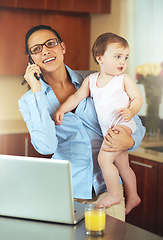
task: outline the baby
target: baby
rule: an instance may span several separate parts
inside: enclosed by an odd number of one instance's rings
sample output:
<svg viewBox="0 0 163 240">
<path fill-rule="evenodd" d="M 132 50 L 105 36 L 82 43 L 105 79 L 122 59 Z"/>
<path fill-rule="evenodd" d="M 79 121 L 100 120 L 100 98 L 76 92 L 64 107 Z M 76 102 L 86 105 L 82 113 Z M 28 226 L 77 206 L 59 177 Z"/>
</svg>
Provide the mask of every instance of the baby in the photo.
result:
<svg viewBox="0 0 163 240">
<path fill-rule="evenodd" d="M 97 38 L 93 46 L 92 51 L 94 59 L 100 67 L 100 71 L 90 75 L 84 80 L 81 87 L 61 105 L 53 117 L 56 124 L 61 124 L 64 114 L 69 111 L 74 110 L 81 100 L 89 96 L 93 98 L 100 126 L 101 126 L 102 131 L 104 137 L 110 127 L 114 130 L 114 126 L 117 125 L 131 134 L 135 132 L 136 128 L 136 125 L 132 117 L 136 115 L 141 109 L 143 102 L 142 96 L 136 84 L 127 74 L 123 74 L 126 69 L 130 50 L 128 43 L 124 38 L 112 33 L 104 33 Z M 103 142 L 98 157 L 98 162 L 102 170 L 107 188 L 107 195 L 97 203 L 97 207 L 106 207 L 117 204 L 122 200 L 119 191 L 119 173 L 122 178 L 124 185 L 127 199 L 126 206 L 126 214 L 127 214 L 140 203 L 140 199 L 137 193 L 137 187 L 135 174 L 129 165 L 128 156 L 128 151 L 121 151 L 117 152 L 109 151 L 108 147 L 103 140 Z"/>
</svg>

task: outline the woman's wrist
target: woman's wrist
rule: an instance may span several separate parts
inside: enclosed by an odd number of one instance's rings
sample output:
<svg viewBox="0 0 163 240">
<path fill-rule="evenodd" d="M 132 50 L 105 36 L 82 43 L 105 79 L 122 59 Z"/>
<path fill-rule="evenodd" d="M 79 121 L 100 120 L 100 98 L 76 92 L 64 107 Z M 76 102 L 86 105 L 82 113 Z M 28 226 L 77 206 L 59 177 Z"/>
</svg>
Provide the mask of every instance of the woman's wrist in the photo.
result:
<svg viewBox="0 0 163 240">
<path fill-rule="evenodd" d="M 41 91 L 41 85 L 40 81 L 36 80 L 39 82 L 34 83 L 30 86 L 32 91 L 32 93 L 38 92 Z"/>
</svg>

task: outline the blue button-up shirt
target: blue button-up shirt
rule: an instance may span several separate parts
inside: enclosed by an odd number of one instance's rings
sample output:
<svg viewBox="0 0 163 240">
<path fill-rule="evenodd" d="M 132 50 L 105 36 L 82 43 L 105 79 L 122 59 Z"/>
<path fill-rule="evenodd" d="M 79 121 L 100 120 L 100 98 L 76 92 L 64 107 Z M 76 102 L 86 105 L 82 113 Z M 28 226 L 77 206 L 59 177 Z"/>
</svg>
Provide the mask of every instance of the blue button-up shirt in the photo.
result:
<svg viewBox="0 0 163 240">
<path fill-rule="evenodd" d="M 26 94 L 24 94 L 18 102 L 20 110 L 25 121 L 31 137 L 31 141 L 35 149 L 42 154 L 53 154 L 52 159 L 66 159 L 71 161 L 73 186 L 73 194 L 75 198 L 90 199 L 92 198 L 92 186 L 94 187 L 96 194 L 106 191 L 106 187 L 101 170 L 98 164 L 97 157 L 103 138 L 101 130 L 98 121 L 92 98 L 88 97 L 80 102 L 75 112 L 76 113 L 69 112 L 65 114 L 61 125 L 55 125 L 55 124 L 52 118 L 53 115 L 60 105 L 60 104 L 55 94 L 48 84 L 41 80 L 41 91 L 33 93 L 30 89 Z M 141 123 L 140 119 L 136 116 L 134 119 L 137 124 L 137 129 L 133 137 L 135 144 L 132 150 L 137 149 L 139 146 L 144 136 L 145 130 Z M 77 90 L 81 85 L 83 78 L 80 74 L 73 71 L 67 67 L 66 68 Z"/>
</svg>

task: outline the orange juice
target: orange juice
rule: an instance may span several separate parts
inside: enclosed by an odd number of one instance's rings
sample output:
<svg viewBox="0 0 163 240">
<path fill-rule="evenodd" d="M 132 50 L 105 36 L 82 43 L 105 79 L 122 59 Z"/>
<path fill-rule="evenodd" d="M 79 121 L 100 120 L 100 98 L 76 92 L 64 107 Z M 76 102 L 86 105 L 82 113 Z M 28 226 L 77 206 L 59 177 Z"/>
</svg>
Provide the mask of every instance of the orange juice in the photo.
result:
<svg viewBox="0 0 163 240">
<path fill-rule="evenodd" d="M 105 229 L 105 224 L 106 214 L 104 210 L 103 209 L 99 209 L 93 208 L 95 209 L 89 209 L 87 210 L 86 208 L 85 213 L 85 222 L 86 234 L 88 231 L 89 235 L 91 232 L 97 232 L 97 234 L 103 234 Z"/>
</svg>

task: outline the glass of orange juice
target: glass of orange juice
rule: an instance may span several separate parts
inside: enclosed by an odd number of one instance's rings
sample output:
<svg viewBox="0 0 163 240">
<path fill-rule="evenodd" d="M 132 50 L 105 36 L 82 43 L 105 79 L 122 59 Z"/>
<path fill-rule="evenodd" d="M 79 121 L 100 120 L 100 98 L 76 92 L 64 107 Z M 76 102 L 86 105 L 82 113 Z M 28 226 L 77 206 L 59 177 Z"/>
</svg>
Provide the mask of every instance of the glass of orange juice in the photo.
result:
<svg viewBox="0 0 163 240">
<path fill-rule="evenodd" d="M 106 214 L 105 209 L 106 208 L 96 208 L 96 206 L 94 205 L 87 205 L 85 208 L 85 232 L 87 235 L 98 236 L 104 235 L 105 231 Z"/>
</svg>

